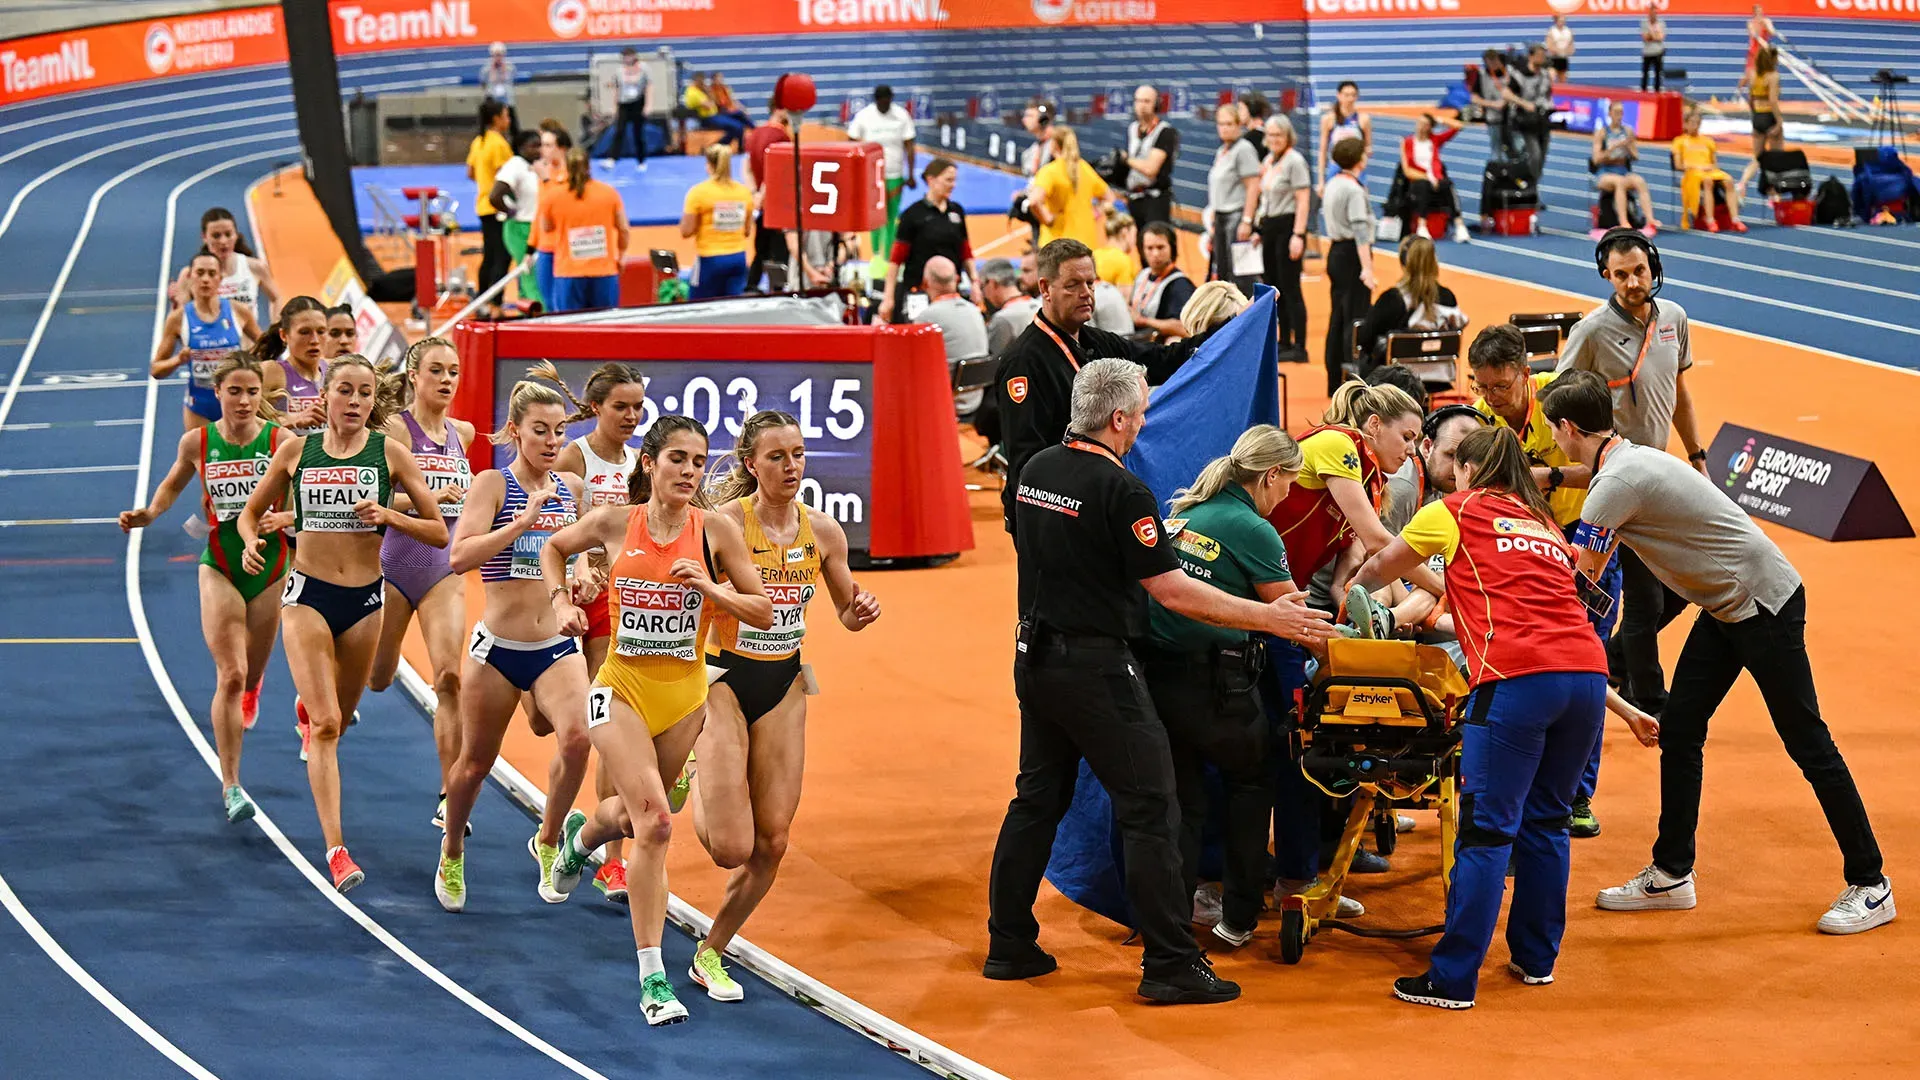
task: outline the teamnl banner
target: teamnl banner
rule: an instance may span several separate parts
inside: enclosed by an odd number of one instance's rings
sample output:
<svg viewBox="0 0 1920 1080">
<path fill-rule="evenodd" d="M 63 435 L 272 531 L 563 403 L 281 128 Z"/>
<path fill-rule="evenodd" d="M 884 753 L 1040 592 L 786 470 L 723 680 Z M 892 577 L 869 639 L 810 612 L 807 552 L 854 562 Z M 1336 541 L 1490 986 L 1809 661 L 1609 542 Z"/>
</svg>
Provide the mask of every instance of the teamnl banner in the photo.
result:
<svg viewBox="0 0 1920 1080">
<path fill-rule="evenodd" d="M 189 74 L 288 61 L 280 9 L 276 5 L 82 28 L 0 42 L 0 106 L 54 95 Z"/>
</svg>

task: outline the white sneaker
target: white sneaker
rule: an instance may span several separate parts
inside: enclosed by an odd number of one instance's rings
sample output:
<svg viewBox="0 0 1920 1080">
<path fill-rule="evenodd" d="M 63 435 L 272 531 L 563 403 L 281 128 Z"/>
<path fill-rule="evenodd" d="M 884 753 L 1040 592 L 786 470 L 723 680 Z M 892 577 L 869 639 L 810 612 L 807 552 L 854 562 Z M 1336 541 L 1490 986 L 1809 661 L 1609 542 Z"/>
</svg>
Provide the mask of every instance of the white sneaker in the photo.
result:
<svg viewBox="0 0 1920 1080">
<path fill-rule="evenodd" d="M 1554 976 L 1550 974 L 1540 977 L 1529 975 L 1516 963 L 1510 961 L 1508 965 L 1509 972 L 1525 984 L 1531 986 L 1548 985 L 1554 983 Z"/>
<path fill-rule="evenodd" d="M 1892 921 L 1896 913 L 1889 879 L 1883 877 L 1879 885 L 1870 887 L 1850 886 L 1843 891 L 1833 905 L 1818 921 L 1817 929 L 1824 933 L 1840 935 L 1861 933 Z"/>
<path fill-rule="evenodd" d="M 1623 886 L 1601 890 L 1597 897 L 1597 906 L 1602 909 L 1616 911 L 1665 910 L 1686 910 L 1694 908 L 1697 902 L 1694 878 L 1691 872 L 1682 877 L 1672 877 L 1654 865 L 1650 865 Z"/>
<path fill-rule="evenodd" d="M 1222 917 L 1222 885 L 1216 882 L 1201 883 L 1192 896 L 1193 904 L 1192 921 L 1195 925 L 1212 927 L 1220 924 Z"/>
<path fill-rule="evenodd" d="M 1361 902 L 1351 897 L 1343 895 L 1339 899 L 1334 917 L 1338 919 L 1355 919 L 1365 915 L 1366 910 Z"/>
<path fill-rule="evenodd" d="M 1417 223 L 1415 233 L 1418 237 L 1423 238 L 1432 239 L 1431 235 L 1423 218 Z"/>
<path fill-rule="evenodd" d="M 1254 931 L 1250 929 L 1243 931 L 1232 929 L 1223 919 L 1214 925 L 1211 932 L 1215 937 L 1229 947 L 1238 948 L 1245 945 L 1253 937 Z"/>
<path fill-rule="evenodd" d="M 1396 833 L 1401 834 L 1412 832 L 1416 827 L 1416 820 L 1410 816 L 1402 814 L 1397 814 L 1395 819 L 1396 823 Z"/>
<path fill-rule="evenodd" d="M 1464 219 L 1457 218 L 1454 225 L 1453 238 L 1455 242 L 1464 244 L 1470 242 L 1470 234 Z"/>
</svg>

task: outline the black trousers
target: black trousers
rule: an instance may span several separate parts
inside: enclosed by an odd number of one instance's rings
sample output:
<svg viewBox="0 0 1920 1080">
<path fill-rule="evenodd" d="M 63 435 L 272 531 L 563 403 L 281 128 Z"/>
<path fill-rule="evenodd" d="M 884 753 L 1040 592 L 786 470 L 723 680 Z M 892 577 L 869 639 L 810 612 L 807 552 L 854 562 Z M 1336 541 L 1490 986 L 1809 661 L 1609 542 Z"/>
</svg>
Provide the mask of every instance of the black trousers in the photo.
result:
<svg viewBox="0 0 1920 1080">
<path fill-rule="evenodd" d="M 1409 181 L 1402 217 L 1402 238 L 1416 235 L 1419 220 L 1430 213 L 1445 212 L 1451 217 L 1454 213 L 1454 195 L 1451 180 L 1443 180 L 1436 184 L 1429 180 Z"/>
<path fill-rule="evenodd" d="M 1661 729 L 1661 815 L 1652 861 L 1669 873 L 1685 873 L 1693 868 L 1708 721 L 1743 670 L 1753 676 L 1784 746 L 1813 789 L 1843 855 L 1845 878 L 1850 885 L 1871 886 L 1882 881 L 1882 858 L 1856 785 L 1820 714 L 1804 638 L 1806 599 L 1803 586 L 1774 614 L 1762 609 L 1738 623 L 1724 623 L 1701 611 L 1679 658 Z"/>
<path fill-rule="evenodd" d="M 1290 243 L 1296 219 L 1293 213 L 1264 219 L 1260 225 L 1265 282 L 1278 291 L 1279 344 L 1281 349 L 1306 349 L 1307 313 L 1301 286 L 1302 262 L 1290 256 Z"/>
<path fill-rule="evenodd" d="M 1641 63 L 1640 88 L 1643 93 L 1649 90 L 1649 75 L 1651 75 L 1651 91 L 1656 92 L 1661 91 L 1664 72 L 1664 55 L 1658 56 L 1642 56 Z"/>
<path fill-rule="evenodd" d="M 1213 220 L 1210 270 L 1215 278 L 1232 282 L 1245 294 L 1251 295 L 1254 278 L 1237 274 L 1233 268 L 1233 246 L 1237 241 L 1237 230 L 1244 216 L 1239 210 L 1229 213 L 1215 213 Z"/>
<path fill-rule="evenodd" d="M 1147 225 L 1154 222 L 1172 222 L 1173 194 L 1169 191 L 1152 195 L 1144 193 L 1129 194 L 1126 198 L 1128 214 L 1133 217 L 1138 227 L 1138 235 L 1143 237 Z M 1140 259 L 1145 263 L 1143 254 Z"/>
<path fill-rule="evenodd" d="M 989 956 L 1016 960 L 1037 945 L 1038 925 L 1032 910 L 1050 856 L 1058 824 L 1069 809 L 1082 757 L 1107 791 L 1122 838 L 1127 898 L 1145 947 L 1145 973 L 1150 977 L 1168 976 L 1187 968 L 1200 956 L 1191 932 L 1191 889 L 1183 890 L 1174 768 L 1168 739 L 1131 651 L 1119 640 L 1104 644 L 1039 640 L 1015 658 L 1014 679 L 1021 715 L 1020 762 L 1015 794 L 999 834 L 991 865 L 989 889 Z"/>
<path fill-rule="evenodd" d="M 1631 548 L 1623 545 L 1617 550 L 1622 577 L 1622 606 L 1618 631 L 1607 643 L 1610 674 L 1627 699 L 1648 712 L 1660 714 L 1668 698 L 1664 672 L 1659 655 L 1658 633 L 1684 611 L 1689 604 L 1661 582 Z"/>
<path fill-rule="evenodd" d="M 748 292 L 758 291 L 763 274 L 773 279 L 769 283 L 772 289 L 785 288 L 787 284 L 789 257 L 786 232 L 765 226 L 763 212 L 756 214 L 754 224 L 753 252 L 748 271 L 746 286 Z"/>
<path fill-rule="evenodd" d="M 648 157 L 644 101 L 619 103 L 610 157 L 620 157 L 621 140 L 623 136 L 631 139 L 636 161 L 644 163 Z"/>
<path fill-rule="evenodd" d="M 1209 812 L 1205 770 L 1210 764 L 1223 782 L 1223 919 L 1234 930 L 1253 930 L 1263 905 L 1266 884 L 1268 823 L 1273 801 L 1265 714 L 1254 686 L 1255 675 L 1238 658 L 1142 653 L 1145 677 L 1155 708 L 1167 731 L 1173 760 L 1181 823 L 1179 842 L 1185 891 L 1190 895 L 1198 885 L 1203 828 Z"/>
<path fill-rule="evenodd" d="M 483 244 L 482 260 L 478 272 L 477 289 L 482 293 L 500 280 L 511 267 L 511 256 L 504 242 L 503 225 L 496 214 L 483 214 L 480 218 Z"/>
<path fill-rule="evenodd" d="M 1325 272 L 1330 285 L 1331 307 L 1325 343 L 1324 362 L 1327 374 L 1329 395 L 1335 392 L 1344 378 L 1341 365 L 1351 357 L 1354 322 L 1365 318 L 1371 305 L 1370 291 L 1361 281 L 1359 256 L 1356 241 L 1349 239 L 1332 242 L 1327 252 Z"/>
</svg>

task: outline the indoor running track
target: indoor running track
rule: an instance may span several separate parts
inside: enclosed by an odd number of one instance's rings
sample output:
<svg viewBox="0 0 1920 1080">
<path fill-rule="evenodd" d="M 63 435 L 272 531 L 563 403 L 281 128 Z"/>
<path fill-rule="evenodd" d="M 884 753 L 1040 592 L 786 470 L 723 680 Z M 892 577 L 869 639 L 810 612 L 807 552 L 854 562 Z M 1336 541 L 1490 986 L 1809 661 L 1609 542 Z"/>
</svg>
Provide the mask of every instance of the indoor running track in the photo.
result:
<svg viewBox="0 0 1920 1080">
<path fill-rule="evenodd" d="M 745 1004 L 718 1007 L 688 988 L 691 1024 L 650 1030 L 640 1017 L 627 915 L 588 889 L 564 907 L 539 902 L 525 842 L 532 824 L 491 785 L 476 812 L 467 914 L 441 913 L 429 886 L 438 835 L 429 823 L 436 768 L 428 724 L 397 689 L 369 697 L 342 748 L 346 834 L 369 880 L 343 900 L 319 878 L 320 840 L 291 723 L 292 690 L 282 656 L 273 659 L 242 775 L 263 816 L 240 827 L 224 823 L 205 716 L 213 676 L 199 630 L 194 542 L 179 526 L 198 501 L 197 485 L 165 519 L 131 545 L 111 520 L 164 473 L 180 434 L 178 381 L 159 389 L 143 376 L 158 315 L 157 285 L 196 243 L 198 212 L 211 204 L 241 209 L 247 184 L 297 153 L 283 81 L 256 73 L 251 90 L 150 104 L 125 91 L 75 97 L 66 108 L 98 110 L 63 120 L 46 106 L 0 110 L 0 383 L 0 733 L 0 910 L 0 1076 L 15 1080 L 84 1076 L 244 1078 L 435 1075 L 499 1078 L 690 1075 L 921 1076 L 919 1067 L 749 978 Z M 691 942 L 668 932 L 668 968 L 682 988 Z"/>
</svg>

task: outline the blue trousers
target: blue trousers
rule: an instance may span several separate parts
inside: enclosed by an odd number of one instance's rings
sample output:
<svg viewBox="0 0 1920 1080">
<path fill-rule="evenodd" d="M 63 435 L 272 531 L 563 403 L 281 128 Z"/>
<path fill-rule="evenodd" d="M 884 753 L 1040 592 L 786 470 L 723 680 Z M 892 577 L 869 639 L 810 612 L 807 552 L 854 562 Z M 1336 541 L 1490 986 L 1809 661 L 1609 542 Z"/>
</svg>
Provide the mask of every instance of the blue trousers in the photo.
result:
<svg viewBox="0 0 1920 1080">
<path fill-rule="evenodd" d="M 554 311 L 565 312 L 611 308 L 619 306 L 619 277 L 615 275 L 585 277 L 555 277 Z"/>
<path fill-rule="evenodd" d="M 746 292 L 748 263 L 745 252 L 701 257 L 697 260 L 689 297 L 695 300 L 734 296 Z"/>
<path fill-rule="evenodd" d="M 1430 976 L 1437 989 L 1450 996 L 1471 1000 L 1499 918 L 1509 857 L 1514 861 L 1514 895 L 1506 937 L 1512 959 L 1529 975 L 1544 976 L 1553 972 L 1564 928 L 1569 862 L 1568 814 L 1584 768 L 1600 735 L 1605 711 L 1606 676 L 1598 673 L 1538 673 L 1481 685 L 1471 696 L 1462 735 L 1460 821 L 1444 933 L 1431 955 Z"/>
<path fill-rule="evenodd" d="M 535 252 L 534 269 L 537 287 L 545 309 L 550 312 L 561 310 L 557 305 L 553 267 L 553 254 L 549 252 Z"/>
<path fill-rule="evenodd" d="M 1609 559 L 1597 582 L 1612 600 L 1612 607 L 1606 618 L 1599 617 L 1589 610 L 1588 617 L 1604 645 L 1611 638 L 1618 622 L 1621 603 L 1623 577 L 1617 550 Z M 1596 792 L 1603 740 L 1596 740 L 1591 756 L 1577 792 L 1577 797 L 1591 799 Z M 1564 527 L 1567 539 L 1571 542 L 1577 524 Z"/>
</svg>

